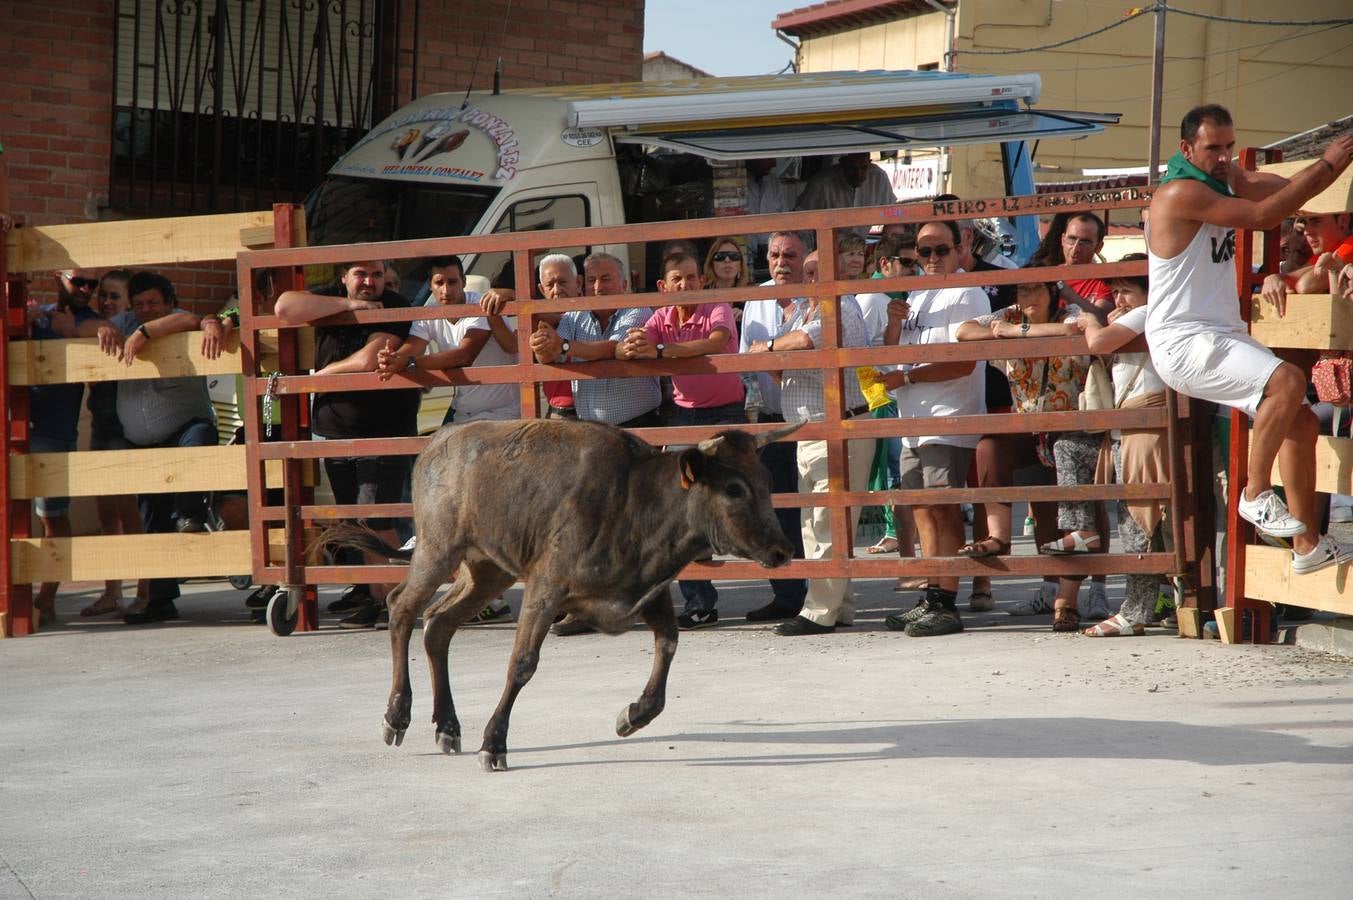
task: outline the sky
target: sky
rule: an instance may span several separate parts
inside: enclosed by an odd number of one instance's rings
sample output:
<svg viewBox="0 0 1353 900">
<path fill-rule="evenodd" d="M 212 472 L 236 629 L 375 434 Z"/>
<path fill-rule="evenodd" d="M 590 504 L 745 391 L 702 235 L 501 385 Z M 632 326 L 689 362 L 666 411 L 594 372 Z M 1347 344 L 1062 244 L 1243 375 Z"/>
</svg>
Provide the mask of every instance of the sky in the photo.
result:
<svg viewBox="0 0 1353 900">
<path fill-rule="evenodd" d="M 646 0 L 644 52 L 660 51 L 716 76 L 754 75 L 778 72 L 792 60 L 793 49 L 777 38 L 769 23 L 780 14 L 810 4 L 813 0 Z"/>
</svg>

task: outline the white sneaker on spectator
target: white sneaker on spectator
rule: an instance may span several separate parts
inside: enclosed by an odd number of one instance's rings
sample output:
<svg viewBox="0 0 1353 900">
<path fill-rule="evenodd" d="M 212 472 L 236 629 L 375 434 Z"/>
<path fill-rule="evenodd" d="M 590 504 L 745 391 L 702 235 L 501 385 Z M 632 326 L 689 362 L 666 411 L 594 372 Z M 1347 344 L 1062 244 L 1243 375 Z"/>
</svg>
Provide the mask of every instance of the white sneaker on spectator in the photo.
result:
<svg viewBox="0 0 1353 900">
<path fill-rule="evenodd" d="M 1303 534 L 1307 528 L 1303 523 L 1292 516 L 1284 502 L 1271 490 L 1266 490 L 1252 500 L 1245 499 L 1243 492 L 1238 505 L 1239 515 L 1264 533 L 1278 537 L 1290 537 Z"/>
<path fill-rule="evenodd" d="M 1307 554 L 1299 555 L 1293 552 L 1292 571 L 1293 575 L 1303 575 L 1315 572 L 1333 565 L 1339 565 L 1353 561 L 1353 548 L 1335 541 L 1329 535 L 1324 535 L 1320 539 L 1315 548 Z"/>
<path fill-rule="evenodd" d="M 1082 618 L 1094 621 L 1102 621 L 1114 614 L 1110 607 L 1105 583 L 1090 581 L 1088 585 L 1078 602 L 1079 612 Z"/>
<path fill-rule="evenodd" d="M 1055 582 L 1044 581 L 1032 597 L 1016 604 L 1007 611 L 1010 616 L 1029 616 L 1052 613 L 1059 584 Z"/>
</svg>

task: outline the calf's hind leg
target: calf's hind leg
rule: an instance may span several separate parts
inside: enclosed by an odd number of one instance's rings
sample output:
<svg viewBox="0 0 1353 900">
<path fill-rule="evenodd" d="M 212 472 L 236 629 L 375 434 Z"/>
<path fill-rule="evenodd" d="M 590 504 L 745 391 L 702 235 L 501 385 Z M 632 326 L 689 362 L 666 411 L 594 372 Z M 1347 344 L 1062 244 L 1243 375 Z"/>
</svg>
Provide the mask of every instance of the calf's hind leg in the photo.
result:
<svg viewBox="0 0 1353 900">
<path fill-rule="evenodd" d="M 514 643 L 509 663 L 506 684 L 499 703 L 486 727 L 479 757 L 481 768 L 486 772 L 506 770 L 506 737 L 511 710 L 516 697 L 533 675 L 538 665 L 540 648 L 552 622 L 552 613 L 557 604 L 548 602 L 543 590 L 528 581 L 526 588 Z"/>
<path fill-rule="evenodd" d="M 388 745 L 399 746 L 410 723 L 412 695 L 409 673 L 408 653 L 411 634 L 414 624 L 435 591 L 459 562 L 458 558 L 442 557 L 435 562 L 430 554 L 415 552 L 408 576 L 387 596 L 392 663 L 392 682 L 382 727 L 383 740 Z"/>
<path fill-rule="evenodd" d="M 669 670 L 677 647 L 679 630 L 670 598 L 665 592 L 643 609 L 643 618 L 652 630 L 655 638 L 655 651 L 653 665 L 649 679 L 639 699 L 622 710 L 617 718 L 616 731 L 619 736 L 626 737 L 648 724 L 661 713 L 665 705 L 665 691 Z"/>
<path fill-rule="evenodd" d="M 433 720 L 436 742 L 444 754 L 461 753 L 461 732 L 449 684 L 448 657 L 449 644 L 457 628 L 477 614 L 512 584 L 514 578 L 493 563 L 485 561 L 471 563 L 467 561 L 461 567 L 451 588 L 427 610 L 424 625 L 424 644 L 431 676 L 433 696 Z"/>
</svg>

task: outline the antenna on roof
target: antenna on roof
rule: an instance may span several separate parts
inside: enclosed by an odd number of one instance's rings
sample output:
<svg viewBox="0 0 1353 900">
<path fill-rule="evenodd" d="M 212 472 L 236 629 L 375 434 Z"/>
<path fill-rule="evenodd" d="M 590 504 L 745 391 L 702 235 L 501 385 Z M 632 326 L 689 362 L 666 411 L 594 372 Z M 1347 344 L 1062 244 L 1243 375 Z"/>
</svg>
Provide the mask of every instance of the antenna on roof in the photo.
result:
<svg viewBox="0 0 1353 900">
<path fill-rule="evenodd" d="M 470 81 L 461 105 L 462 110 L 468 105 L 468 98 L 473 89 L 474 81 L 477 75 L 478 66 L 482 57 L 487 38 L 487 33 L 481 39 L 472 70 Z M 503 15 L 499 38 L 500 48 L 505 35 L 506 29 L 512 6 L 512 0 L 508 0 Z M 493 91 L 495 95 L 500 94 L 501 64 L 501 56 L 499 56 L 494 76 Z"/>
</svg>

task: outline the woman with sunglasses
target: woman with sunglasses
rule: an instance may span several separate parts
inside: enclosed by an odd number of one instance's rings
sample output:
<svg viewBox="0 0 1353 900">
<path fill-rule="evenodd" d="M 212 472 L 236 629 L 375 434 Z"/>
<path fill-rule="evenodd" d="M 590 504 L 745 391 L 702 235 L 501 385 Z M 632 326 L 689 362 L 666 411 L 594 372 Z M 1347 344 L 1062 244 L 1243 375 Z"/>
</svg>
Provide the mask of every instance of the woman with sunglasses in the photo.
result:
<svg viewBox="0 0 1353 900">
<path fill-rule="evenodd" d="M 722 238 L 713 243 L 706 254 L 703 267 L 703 273 L 706 289 L 722 289 L 743 287 L 749 284 L 744 254 L 738 244 L 733 238 Z"/>
<path fill-rule="evenodd" d="M 1061 486 L 1093 483 L 1101 437 L 1078 431 L 1032 435 L 1019 433 L 984 436 L 977 449 L 979 487 L 1011 486 L 1016 468 L 1041 466 Z M 1015 305 L 964 323 L 955 333 L 959 341 L 1065 336 L 1081 333 L 1075 322 L 1080 310 L 1061 307 L 1056 283 L 1033 282 L 1018 285 Z M 1010 382 L 1014 411 L 1024 413 L 1075 411 L 1085 382 L 1088 365 L 1085 356 L 1034 358 L 1008 358 L 1000 362 Z M 1096 529 L 1093 501 L 1058 502 L 1056 522 L 1063 535 L 1057 538 L 1049 503 L 1033 503 L 1040 553 L 1063 555 L 1100 551 L 1103 541 Z M 1008 504 L 986 501 L 988 537 L 960 547 L 957 555 L 978 558 L 1009 554 L 1011 523 Z M 1080 619 L 1077 602 L 1082 576 L 1060 577 L 1053 605 L 1053 631 L 1061 632 L 1079 631 Z"/>
</svg>

